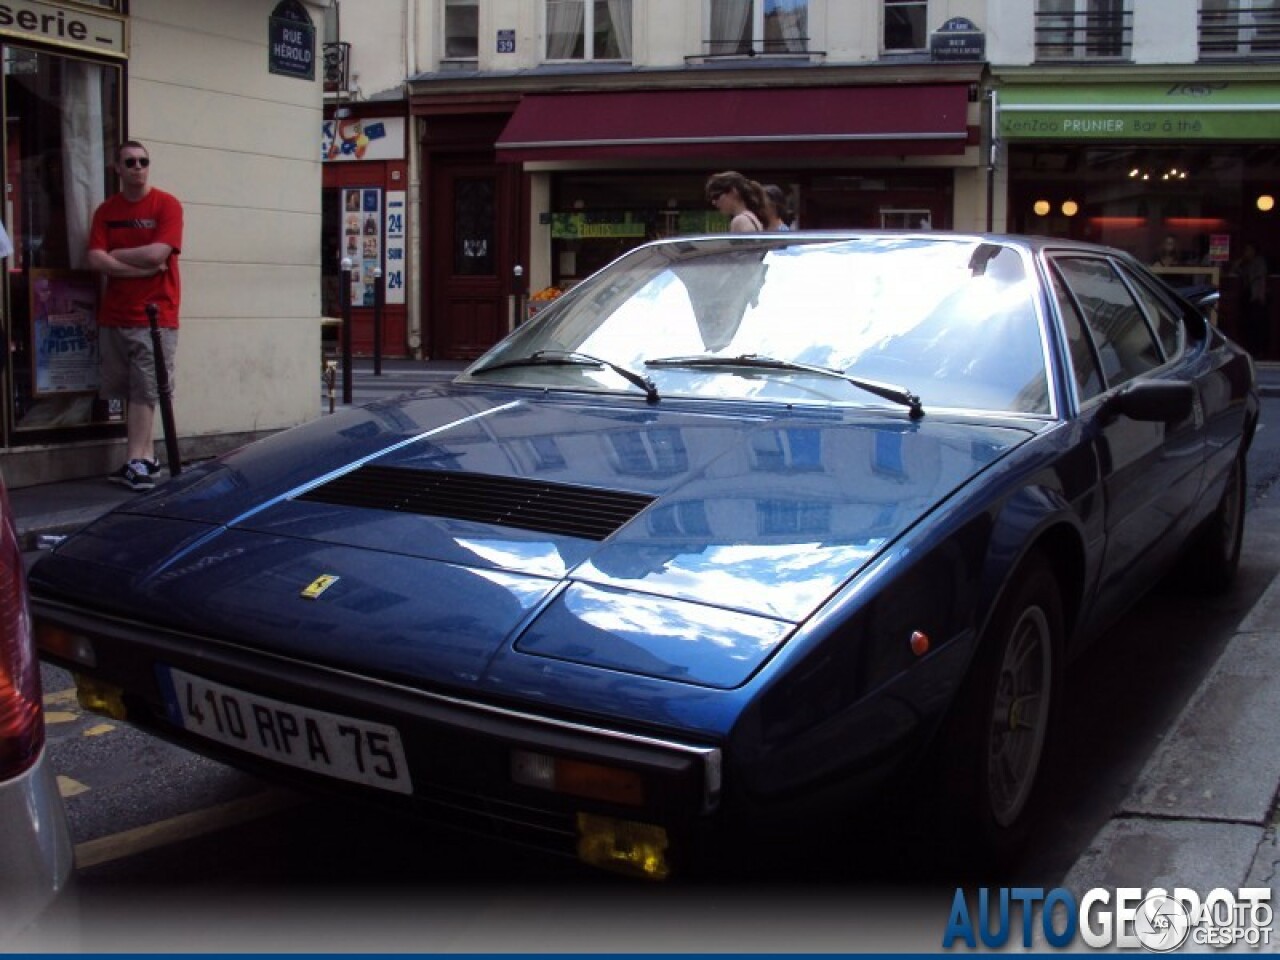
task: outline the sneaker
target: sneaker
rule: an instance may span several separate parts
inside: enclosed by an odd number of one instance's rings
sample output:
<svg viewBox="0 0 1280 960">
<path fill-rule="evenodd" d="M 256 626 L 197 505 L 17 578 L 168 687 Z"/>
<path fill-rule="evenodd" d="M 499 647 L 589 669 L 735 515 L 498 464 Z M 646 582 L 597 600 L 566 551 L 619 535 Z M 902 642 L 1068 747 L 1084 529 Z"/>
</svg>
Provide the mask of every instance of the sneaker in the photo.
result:
<svg viewBox="0 0 1280 960">
<path fill-rule="evenodd" d="M 146 461 L 139 460 L 132 460 L 117 471 L 109 476 L 110 481 L 124 485 L 135 491 L 153 490 L 155 486 L 155 480 Z"/>
<path fill-rule="evenodd" d="M 149 475 L 154 478 L 158 476 L 162 469 L 162 465 L 158 461 L 144 459 L 141 462 L 145 464 Z"/>
</svg>

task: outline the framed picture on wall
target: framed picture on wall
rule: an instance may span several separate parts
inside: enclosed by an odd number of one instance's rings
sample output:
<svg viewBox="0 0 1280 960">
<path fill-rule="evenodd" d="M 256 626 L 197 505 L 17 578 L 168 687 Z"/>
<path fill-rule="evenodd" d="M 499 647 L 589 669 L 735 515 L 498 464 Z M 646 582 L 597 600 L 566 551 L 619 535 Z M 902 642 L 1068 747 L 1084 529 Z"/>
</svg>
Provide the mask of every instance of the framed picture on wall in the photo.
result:
<svg viewBox="0 0 1280 960">
<path fill-rule="evenodd" d="M 97 392 L 100 383 L 98 321 L 100 278 L 94 271 L 31 269 L 30 304 L 32 374 L 33 394 L 37 396 Z"/>
</svg>

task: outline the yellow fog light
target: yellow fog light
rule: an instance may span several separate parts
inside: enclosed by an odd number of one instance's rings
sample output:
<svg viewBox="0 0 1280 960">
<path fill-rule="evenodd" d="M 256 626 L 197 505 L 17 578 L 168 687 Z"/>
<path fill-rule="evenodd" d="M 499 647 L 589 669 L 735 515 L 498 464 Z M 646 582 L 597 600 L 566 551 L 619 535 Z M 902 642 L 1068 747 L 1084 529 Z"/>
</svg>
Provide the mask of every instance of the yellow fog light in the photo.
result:
<svg viewBox="0 0 1280 960">
<path fill-rule="evenodd" d="M 661 827 L 584 813 L 577 813 L 579 859 L 592 866 L 657 880 L 666 879 L 671 871 L 667 858 L 668 838 L 665 830 Z"/>
<path fill-rule="evenodd" d="M 123 700 L 123 690 L 117 687 L 77 673 L 74 677 L 78 703 L 86 710 L 105 715 L 119 721 L 127 720 L 127 713 Z"/>
</svg>

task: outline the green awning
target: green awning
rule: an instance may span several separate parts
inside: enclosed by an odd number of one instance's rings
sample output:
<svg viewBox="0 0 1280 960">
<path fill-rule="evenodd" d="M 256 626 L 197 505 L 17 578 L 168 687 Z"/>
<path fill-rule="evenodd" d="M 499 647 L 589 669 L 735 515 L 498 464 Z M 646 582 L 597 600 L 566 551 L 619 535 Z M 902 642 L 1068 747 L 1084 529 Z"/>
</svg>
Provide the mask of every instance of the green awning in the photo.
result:
<svg viewBox="0 0 1280 960">
<path fill-rule="evenodd" d="M 1261 83 L 1171 81 L 1166 83 L 1032 84 L 1004 86 L 997 93 L 999 134 L 1005 140 L 1174 141 L 1257 141 L 1280 140 L 1280 85 Z"/>
</svg>

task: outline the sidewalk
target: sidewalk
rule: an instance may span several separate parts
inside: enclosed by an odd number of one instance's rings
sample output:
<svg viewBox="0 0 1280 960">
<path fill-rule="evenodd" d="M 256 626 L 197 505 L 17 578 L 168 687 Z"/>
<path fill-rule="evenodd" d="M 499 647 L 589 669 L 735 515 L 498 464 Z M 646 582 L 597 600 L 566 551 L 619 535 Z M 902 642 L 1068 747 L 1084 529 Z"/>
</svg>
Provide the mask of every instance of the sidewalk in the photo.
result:
<svg viewBox="0 0 1280 960">
<path fill-rule="evenodd" d="M 91 477 L 8 490 L 20 541 L 24 549 L 39 548 L 41 538 L 65 536 L 118 505 L 137 496 L 135 492 L 107 481 L 105 477 Z M 398 396 L 431 382 L 450 379 L 466 365 L 460 362 L 440 361 L 427 362 L 396 358 L 383 360 L 381 376 L 374 376 L 372 358 L 356 358 L 352 368 L 352 403 L 357 405 Z M 329 412 L 328 389 L 321 379 L 318 412 L 322 416 Z M 342 378 L 339 370 L 334 387 L 336 408 L 342 408 Z"/>
<path fill-rule="evenodd" d="M 1217 662 L 1146 765 L 1130 793 L 1060 883 L 1079 895 L 1091 887 L 1193 888 L 1203 896 L 1216 887 L 1270 886 L 1273 905 L 1280 904 L 1280 851 L 1275 804 L 1280 776 L 1280 680 L 1280 579 L 1276 577 L 1242 621 Z M 24 547 L 33 550 L 41 537 L 63 536 L 137 495 L 100 477 L 11 490 L 10 499 Z M 373 376 L 371 359 L 361 358 L 353 367 L 353 401 L 358 404 L 407 392 L 422 384 L 452 377 L 463 365 L 399 360 L 384 360 L 382 377 Z M 1257 537 L 1265 526 L 1280 531 L 1280 508 L 1264 502 L 1250 528 Z M 1265 396 L 1280 396 L 1280 364 L 1261 364 L 1258 375 Z M 322 414 L 328 410 L 327 390 L 322 387 Z M 341 407 L 341 375 L 334 389 Z M 1058 883 L 1058 878 L 1045 877 L 1044 886 Z"/>
</svg>

